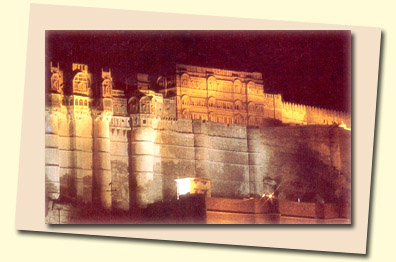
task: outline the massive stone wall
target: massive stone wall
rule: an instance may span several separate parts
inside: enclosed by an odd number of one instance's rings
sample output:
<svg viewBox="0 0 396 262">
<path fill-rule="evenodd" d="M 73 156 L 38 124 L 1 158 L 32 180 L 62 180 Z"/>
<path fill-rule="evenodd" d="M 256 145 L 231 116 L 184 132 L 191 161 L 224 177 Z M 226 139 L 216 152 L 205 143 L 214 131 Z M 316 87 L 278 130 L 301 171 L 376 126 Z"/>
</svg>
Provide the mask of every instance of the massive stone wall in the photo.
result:
<svg viewBox="0 0 396 262">
<path fill-rule="evenodd" d="M 260 173 L 265 182 L 264 188 L 268 181 L 271 186 L 271 181 L 275 181 L 280 194 L 280 198 L 296 200 L 299 198 L 303 199 L 307 193 L 312 193 L 317 194 L 322 198 L 328 198 L 335 194 L 334 190 L 343 188 L 349 192 L 343 192 L 348 201 L 350 193 L 351 163 L 351 132 L 339 127 L 335 127 L 313 126 L 296 126 L 270 127 L 263 129 L 259 129 L 256 142 L 254 146 L 262 155 L 262 167 Z M 271 187 L 269 186 L 263 190 L 271 193 Z"/>
<path fill-rule="evenodd" d="M 277 192 L 280 198 L 290 199 L 303 198 L 313 193 L 325 200 L 337 188 L 337 184 L 330 184 L 333 180 L 340 184 L 340 191 L 350 190 L 350 132 L 333 124 L 342 122 L 350 128 L 350 115 L 298 105 L 284 103 L 280 95 L 264 94 L 262 85 L 261 74 L 237 72 L 240 76 L 235 76 L 233 71 L 213 70 L 213 74 L 222 75 L 216 79 L 202 78 L 206 73 L 201 68 L 187 79 L 184 73 L 174 79 L 175 85 L 183 91 L 175 96 L 165 97 L 148 89 L 126 93 L 112 88 L 111 72 L 103 72 L 96 90 L 90 86 L 92 76 L 85 65 L 73 64 L 73 69 L 79 69 L 72 81 L 65 82 L 68 86 L 63 87 L 63 72 L 51 66 L 52 73 L 46 107 L 46 152 L 45 167 L 46 197 L 57 210 L 53 210 L 54 218 L 47 221 L 63 221 L 60 214 L 72 212 L 74 204 L 92 206 L 107 210 L 128 210 L 132 207 L 144 207 L 152 203 L 175 199 L 177 194 L 175 179 L 187 177 L 197 177 L 211 180 L 211 194 L 215 197 L 242 198 L 261 195 L 267 192 Z M 185 106 L 201 110 L 207 117 L 202 119 L 178 118 Z M 180 101 L 188 94 L 198 99 L 183 105 Z M 243 101 L 240 108 L 237 102 L 228 107 L 227 103 L 239 96 Z M 218 112 L 213 116 L 232 117 L 232 121 L 210 117 L 212 110 Z M 244 121 L 234 121 L 235 111 L 241 111 Z M 202 91 L 208 87 L 212 80 L 211 95 Z M 249 122 L 250 116 L 260 115 L 259 124 L 256 118 Z M 211 96 L 222 104 L 210 104 Z M 279 121 L 264 123 L 262 119 L 274 119 Z M 287 126 L 280 122 L 298 124 L 302 126 Z M 235 77 L 245 79 L 243 84 L 236 81 Z M 250 83 L 251 79 L 257 79 L 258 86 Z"/>
<path fill-rule="evenodd" d="M 150 127 L 132 127 L 132 136 L 134 167 L 139 170 L 137 185 L 139 204 L 143 206 L 158 201 L 176 198 L 176 190 L 175 179 L 186 177 L 197 177 L 211 179 L 212 196 L 217 197 L 240 198 L 255 196 L 276 191 L 280 191 L 280 197 L 290 198 L 290 192 L 295 185 L 294 180 L 301 180 L 308 173 L 318 176 L 332 175 L 333 170 L 339 170 L 350 182 L 350 132 L 338 127 L 314 126 L 288 126 L 268 127 L 263 129 L 186 119 L 180 119 L 175 121 L 167 120 L 160 120 Z M 329 194 L 320 192 L 321 188 L 317 187 L 313 192 L 323 195 Z M 307 192 L 300 192 L 302 198 Z"/>
<path fill-rule="evenodd" d="M 129 210 L 130 203 L 129 180 L 129 139 L 128 139 L 130 127 L 130 118 L 123 116 L 113 116 L 109 123 L 110 133 L 110 140 L 111 182 L 111 189 L 112 208 L 119 210 Z"/>
<path fill-rule="evenodd" d="M 67 115 L 57 112 L 54 116 L 48 112 L 49 117 L 46 138 L 46 174 L 47 194 L 51 195 L 53 200 L 65 198 L 85 204 L 89 204 L 97 198 L 107 207 L 116 210 L 127 210 L 131 207 L 146 207 L 148 204 L 175 199 L 177 194 L 175 179 L 186 177 L 195 177 L 211 179 L 211 193 L 213 197 L 242 198 L 260 196 L 264 193 L 278 192 L 279 199 L 303 198 L 306 193 L 314 192 L 324 198 L 330 192 L 321 192 L 324 186 L 302 192 L 298 187 L 311 187 L 309 183 L 305 185 L 300 180 L 308 175 L 308 180 L 319 181 L 314 178 L 325 180 L 327 175 L 331 179 L 341 179 L 333 175 L 333 169 L 342 174 L 347 190 L 350 190 L 351 159 L 350 152 L 350 131 L 338 127 L 316 126 L 277 126 L 262 128 L 257 128 L 187 119 L 166 120 L 158 118 L 145 119 L 146 125 L 135 115 L 135 122 L 126 117 L 113 117 L 102 128 L 101 134 L 107 134 L 107 142 L 103 142 L 103 136 L 95 136 L 95 127 L 99 126 L 96 119 L 91 130 L 92 120 L 85 119 L 83 131 L 75 133 L 71 127 L 78 125 L 80 120 L 74 119 L 67 121 Z M 94 184 L 104 180 L 103 188 Z M 109 176 L 102 175 L 108 170 Z M 61 128 L 56 129 L 56 122 Z M 93 176 L 102 174 L 99 178 Z"/>
</svg>

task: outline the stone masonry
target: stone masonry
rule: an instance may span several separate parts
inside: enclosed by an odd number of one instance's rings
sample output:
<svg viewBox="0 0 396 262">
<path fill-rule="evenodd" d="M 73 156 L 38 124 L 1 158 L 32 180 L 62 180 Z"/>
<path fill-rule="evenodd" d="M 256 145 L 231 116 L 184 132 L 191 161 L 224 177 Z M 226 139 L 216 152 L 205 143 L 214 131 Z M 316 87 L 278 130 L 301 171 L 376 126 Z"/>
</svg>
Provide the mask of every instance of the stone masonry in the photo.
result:
<svg viewBox="0 0 396 262">
<path fill-rule="evenodd" d="M 178 65 L 173 75 L 159 77 L 155 83 L 150 82 L 146 75 L 138 74 L 137 85 L 123 90 L 115 88 L 110 70 L 91 73 L 86 65 L 74 63 L 68 75 L 51 63 L 48 72 L 46 112 L 46 149 L 45 170 L 46 196 L 49 207 L 47 223 L 56 223 L 60 221 L 60 212 L 71 212 L 70 203 L 97 207 L 107 211 L 118 210 L 127 211 L 134 207 L 143 208 L 152 203 L 176 199 L 176 179 L 187 177 L 210 179 L 211 183 L 211 196 L 216 197 L 239 198 L 259 196 L 266 192 L 280 191 L 280 197 L 286 196 L 280 185 L 305 167 L 304 159 L 306 152 L 313 152 L 318 163 L 341 172 L 350 179 L 351 166 L 350 145 L 350 114 L 285 103 L 279 95 L 265 94 L 260 73 L 249 73 Z"/>
</svg>

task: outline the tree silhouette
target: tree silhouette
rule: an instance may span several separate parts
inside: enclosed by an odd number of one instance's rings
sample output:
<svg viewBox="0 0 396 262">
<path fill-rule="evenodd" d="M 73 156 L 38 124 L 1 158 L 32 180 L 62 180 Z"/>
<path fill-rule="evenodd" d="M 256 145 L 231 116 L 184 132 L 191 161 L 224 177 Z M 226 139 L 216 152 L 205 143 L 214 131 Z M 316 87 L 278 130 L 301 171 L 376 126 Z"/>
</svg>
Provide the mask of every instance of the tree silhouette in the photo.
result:
<svg viewBox="0 0 396 262">
<path fill-rule="evenodd" d="M 346 202 L 348 199 L 348 189 L 350 186 L 350 181 L 342 172 L 338 170 L 329 163 L 320 158 L 320 154 L 304 144 L 300 144 L 298 148 L 298 153 L 293 155 L 293 163 L 295 163 L 295 172 L 289 176 L 282 179 L 282 192 L 286 199 L 296 201 L 299 197 L 300 201 L 309 202 L 334 203 L 339 202 Z"/>
</svg>

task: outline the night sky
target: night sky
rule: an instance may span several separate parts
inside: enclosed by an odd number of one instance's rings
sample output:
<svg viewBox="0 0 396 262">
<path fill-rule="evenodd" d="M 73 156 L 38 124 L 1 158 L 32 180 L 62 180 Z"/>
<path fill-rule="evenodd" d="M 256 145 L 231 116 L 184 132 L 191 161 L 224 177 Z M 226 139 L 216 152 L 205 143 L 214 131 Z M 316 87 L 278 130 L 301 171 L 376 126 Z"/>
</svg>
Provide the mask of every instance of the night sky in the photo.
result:
<svg viewBox="0 0 396 262">
<path fill-rule="evenodd" d="M 165 73 L 174 68 L 175 63 L 240 71 L 261 72 L 263 76 L 265 93 L 280 93 L 286 101 L 350 112 L 351 90 L 351 38 L 350 31 L 46 31 L 46 62 L 52 61 L 60 64 L 62 70 L 71 69 L 71 62 L 88 64 L 90 70 L 94 68 L 111 68 L 113 77 L 116 83 L 130 83 L 137 73 Z"/>
</svg>

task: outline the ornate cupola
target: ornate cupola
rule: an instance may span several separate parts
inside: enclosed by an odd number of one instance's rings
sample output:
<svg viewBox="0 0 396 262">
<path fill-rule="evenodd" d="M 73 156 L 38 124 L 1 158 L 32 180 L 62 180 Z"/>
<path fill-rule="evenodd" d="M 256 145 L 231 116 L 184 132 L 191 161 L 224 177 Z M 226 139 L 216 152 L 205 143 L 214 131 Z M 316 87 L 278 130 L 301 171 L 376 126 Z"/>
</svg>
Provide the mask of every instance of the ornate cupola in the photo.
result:
<svg viewBox="0 0 396 262">
<path fill-rule="evenodd" d="M 104 98 L 110 98 L 112 97 L 113 81 L 111 74 L 111 70 L 110 68 L 108 72 L 102 70 L 102 77 L 101 90 L 100 95 Z"/>
<path fill-rule="evenodd" d="M 74 78 L 73 76 L 72 86 L 73 94 L 85 95 L 89 96 L 90 90 L 91 78 L 88 72 L 88 65 L 82 64 L 73 63 L 72 67 Z"/>
<path fill-rule="evenodd" d="M 53 65 L 51 61 L 50 66 L 50 71 L 51 75 L 50 82 L 50 92 L 53 93 L 63 94 L 63 71 L 61 71 L 59 67 L 59 62 L 56 67 L 54 66 Z"/>
</svg>

